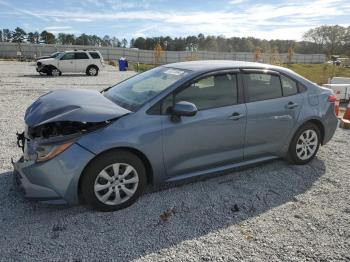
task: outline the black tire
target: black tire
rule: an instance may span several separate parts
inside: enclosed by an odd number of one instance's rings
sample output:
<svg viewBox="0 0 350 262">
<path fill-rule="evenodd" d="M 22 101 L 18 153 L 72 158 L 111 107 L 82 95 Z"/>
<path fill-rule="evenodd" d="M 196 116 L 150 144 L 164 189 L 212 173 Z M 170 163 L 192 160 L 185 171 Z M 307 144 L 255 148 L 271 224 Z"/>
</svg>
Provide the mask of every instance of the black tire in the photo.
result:
<svg viewBox="0 0 350 262">
<path fill-rule="evenodd" d="M 87 67 L 86 74 L 89 76 L 97 76 L 99 71 L 98 67 L 93 65 L 91 65 Z"/>
<path fill-rule="evenodd" d="M 47 75 L 52 76 L 61 76 L 62 74 L 62 72 L 58 69 L 54 67 L 53 67 L 49 69 L 48 70 L 48 71 Z"/>
<path fill-rule="evenodd" d="M 106 212 L 119 210 L 127 207 L 133 204 L 139 198 L 143 191 L 145 187 L 147 182 L 146 175 L 146 170 L 143 163 L 137 156 L 130 152 L 123 150 L 114 150 L 102 154 L 98 156 L 93 160 L 89 164 L 83 172 L 80 187 L 83 199 L 92 207 L 97 210 Z M 100 172 L 106 168 L 115 163 L 124 163 L 129 165 L 133 167 L 136 171 L 138 178 L 138 182 L 135 193 L 128 199 L 124 202 L 114 205 L 101 202 L 96 195 L 95 190 L 95 183 Z M 109 198 L 115 198 L 114 191 Z M 111 190 L 109 188 L 105 190 Z"/>
<path fill-rule="evenodd" d="M 318 151 L 320 144 L 321 138 L 321 134 L 319 129 L 315 124 L 311 123 L 307 123 L 298 129 L 294 135 L 289 147 L 288 158 L 287 156 L 288 161 L 294 164 L 301 165 L 305 164 L 309 162 L 314 158 Z M 307 145 L 305 145 L 306 149 L 304 148 L 299 148 L 305 146 L 302 144 L 300 144 L 301 140 L 299 140 L 304 133 L 310 130 L 316 133 L 317 139 L 317 143 L 314 148 L 309 145 L 310 147 L 309 146 L 310 151 L 307 149 Z M 304 150 L 304 157 L 302 158 L 300 157 L 300 153 L 297 153 L 297 151 L 302 152 L 300 151 Z M 310 152 L 311 150 L 315 152 L 312 153 Z M 299 147 L 297 150 L 297 143 Z M 309 157 L 307 154 L 310 153 Z"/>
</svg>

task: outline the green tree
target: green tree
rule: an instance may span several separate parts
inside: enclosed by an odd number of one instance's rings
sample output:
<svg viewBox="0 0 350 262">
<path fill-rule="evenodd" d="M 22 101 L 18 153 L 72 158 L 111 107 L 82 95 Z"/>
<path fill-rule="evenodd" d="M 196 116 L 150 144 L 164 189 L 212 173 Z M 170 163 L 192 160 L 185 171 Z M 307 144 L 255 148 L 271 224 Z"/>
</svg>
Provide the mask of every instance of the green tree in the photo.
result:
<svg viewBox="0 0 350 262">
<path fill-rule="evenodd" d="M 3 40 L 3 36 L 2 38 L 3 33 L 2 35 L 2 30 L 0 30 L 0 42 L 4 41 Z"/>
<path fill-rule="evenodd" d="M 127 39 L 123 38 L 121 42 L 121 46 L 124 48 L 126 48 L 128 43 Z"/>
<path fill-rule="evenodd" d="M 3 29 L 3 41 L 8 42 L 10 42 L 12 39 L 12 32 L 8 29 Z"/>
<path fill-rule="evenodd" d="M 57 39 L 58 42 L 63 45 L 71 45 L 75 43 L 75 38 L 74 34 L 71 34 L 59 33 Z"/>
<path fill-rule="evenodd" d="M 18 43 L 22 43 L 26 37 L 27 35 L 25 31 L 21 28 L 20 27 L 16 27 L 14 32 L 12 34 L 12 42 Z"/>
<path fill-rule="evenodd" d="M 112 46 L 111 40 L 110 36 L 106 35 L 103 37 L 103 46 Z"/>
<path fill-rule="evenodd" d="M 330 26 L 325 25 L 312 29 L 311 29 L 304 34 L 303 38 L 307 41 L 311 41 L 317 45 L 325 51 L 330 54 L 336 54 L 341 52 L 342 46 L 346 40 L 346 32 L 347 32 L 346 28 L 338 25 Z"/>
<path fill-rule="evenodd" d="M 33 32 L 29 32 L 27 35 L 27 41 L 30 43 L 34 44 L 35 43 L 35 39 L 34 34 Z"/>
<path fill-rule="evenodd" d="M 134 40 L 133 47 L 141 49 L 146 49 L 145 46 L 145 38 L 141 37 L 138 37 Z"/>
<path fill-rule="evenodd" d="M 45 44 L 54 44 L 56 43 L 56 39 L 55 35 L 45 30 L 40 33 L 40 41 Z"/>
</svg>

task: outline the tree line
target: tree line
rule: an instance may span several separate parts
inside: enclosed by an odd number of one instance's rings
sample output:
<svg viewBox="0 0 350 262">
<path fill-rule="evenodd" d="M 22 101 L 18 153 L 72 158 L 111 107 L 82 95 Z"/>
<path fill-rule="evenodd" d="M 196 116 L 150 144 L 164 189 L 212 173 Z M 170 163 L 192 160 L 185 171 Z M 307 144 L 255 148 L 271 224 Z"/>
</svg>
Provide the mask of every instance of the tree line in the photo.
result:
<svg viewBox="0 0 350 262">
<path fill-rule="evenodd" d="M 118 47 L 126 47 L 137 48 L 147 50 L 154 50 L 158 43 L 163 50 L 174 51 L 182 51 L 186 50 L 193 51 L 243 52 L 271 52 L 288 53 L 292 48 L 293 52 L 305 54 L 318 53 L 323 53 L 328 55 L 337 54 L 341 54 L 350 56 L 350 27 L 344 27 L 337 25 L 332 26 L 321 26 L 310 30 L 304 33 L 302 41 L 286 40 L 267 40 L 250 37 L 233 37 L 229 38 L 222 36 L 213 36 L 201 34 L 184 37 L 177 37 L 173 38 L 169 36 L 151 37 L 139 37 L 131 39 L 129 44 L 125 37 L 120 40 L 115 37 L 111 37 L 107 35 L 102 38 L 96 35 L 81 34 L 79 37 L 72 34 L 60 33 L 56 35 L 45 30 L 40 33 L 36 32 L 26 32 L 21 28 L 17 27 L 14 31 L 7 29 L 0 30 L 0 41 L 22 43 L 22 42 L 50 44 L 77 45 L 107 46 Z"/>
<path fill-rule="evenodd" d="M 51 44 L 74 45 L 82 45 L 101 46 L 124 47 L 128 47 L 128 41 L 124 38 L 120 40 L 117 38 L 106 35 L 102 38 L 96 35 L 92 35 L 82 34 L 80 36 L 76 36 L 73 34 L 60 33 L 56 35 L 46 30 L 42 31 L 41 33 L 37 32 L 25 32 L 21 27 L 16 27 L 13 31 L 6 29 L 0 30 L 0 41 L 7 42 L 22 43 L 26 42 L 36 44 Z"/>
</svg>

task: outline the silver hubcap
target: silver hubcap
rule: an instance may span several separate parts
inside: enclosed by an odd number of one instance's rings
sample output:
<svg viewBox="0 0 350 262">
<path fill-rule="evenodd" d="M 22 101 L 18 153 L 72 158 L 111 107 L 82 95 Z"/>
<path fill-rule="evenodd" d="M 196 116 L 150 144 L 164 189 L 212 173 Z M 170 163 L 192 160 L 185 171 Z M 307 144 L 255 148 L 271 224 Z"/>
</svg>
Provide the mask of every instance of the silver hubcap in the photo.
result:
<svg viewBox="0 0 350 262">
<path fill-rule="evenodd" d="M 97 71 L 96 68 L 93 67 L 89 69 L 89 74 L 92 75 L 96 75 Z"/>
<path fill-rule="evenodd" d="M 317 133 L 313 130 L 305 130 L 301 135 L 298 140 L 296 146 L 296 153 L 298 157 L 302 160 L 306 160 L 313 156 L 317 148 L 318 144 L 318 140 Z"/>
<path fill-rule="evenodd" d="M 98 199 L 103 203 L 109 205 L 117 205 L 122 203 L 126 201 L 132 197 L 135 193 L 137 189 L 139 180 L 138 174 L 136 170 L 130 165 L 125 163 L 115 163 L 103 169 L 98 175 L 95 180 L 94 189 L 95 194 Z"/>
<path fill-rule="evenodd" d="M 52 75 L 55 76 L 59 76 L 59 70 L 55 69 L 52 70 Z"/>
</svg>

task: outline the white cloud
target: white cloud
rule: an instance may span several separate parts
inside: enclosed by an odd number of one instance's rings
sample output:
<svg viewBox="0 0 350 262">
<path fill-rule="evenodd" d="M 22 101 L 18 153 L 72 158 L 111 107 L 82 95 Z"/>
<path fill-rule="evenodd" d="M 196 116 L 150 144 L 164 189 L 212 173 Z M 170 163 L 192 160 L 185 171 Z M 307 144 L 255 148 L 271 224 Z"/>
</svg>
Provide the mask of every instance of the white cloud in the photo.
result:
<svg viewBox="0 0 350 262">
<path fill-rule="evenodd" d="M 236 5 L 246 2 L 246 0 L 232 0 L 228 2 L 230 3 L 228 4 L 235 5 Z"/>
<path fill-rule="evenodd" d="M 117 22 L 124 25 L 127 31 L 129 22 L 134 22 L 136 29 L 128 35 L 146 35 L 150 36 L 161 35 L 181 36 L 201 33 L 213 35 L 238 36 L 251 36 L 269 39 L 301 39 L 303 33 L 310 28 L 318 26 L 330 21 L 332 17 L 349 17 L 350 9 L 350 4 L 344 0 L 309 0 L 301 1 L 295 0 L 282 2 L 278 4 L 259 3 L 255 4 L 250 2 L 245 9 L 236 10 L 235 5 L 249 2 L 246 0 L 227 0 L 231 5 L 222 10 L 205 10 L 198 8 L 202 11 L 176 11 L 169 9 L 152 9 L 147 1 L 143 0 L 135 2 L 104 0 L 84 0 L 85 4 L 92 4 L 100 7 L 94 9 L 102 11 L 88 11 L 84 9 L 70 11 L 66 9 L 56 10 L 29 10 L 14 9 L 28 15 L 48 21 L 54 21 L 63 23 L 78 22 Z"/>
</svg>

